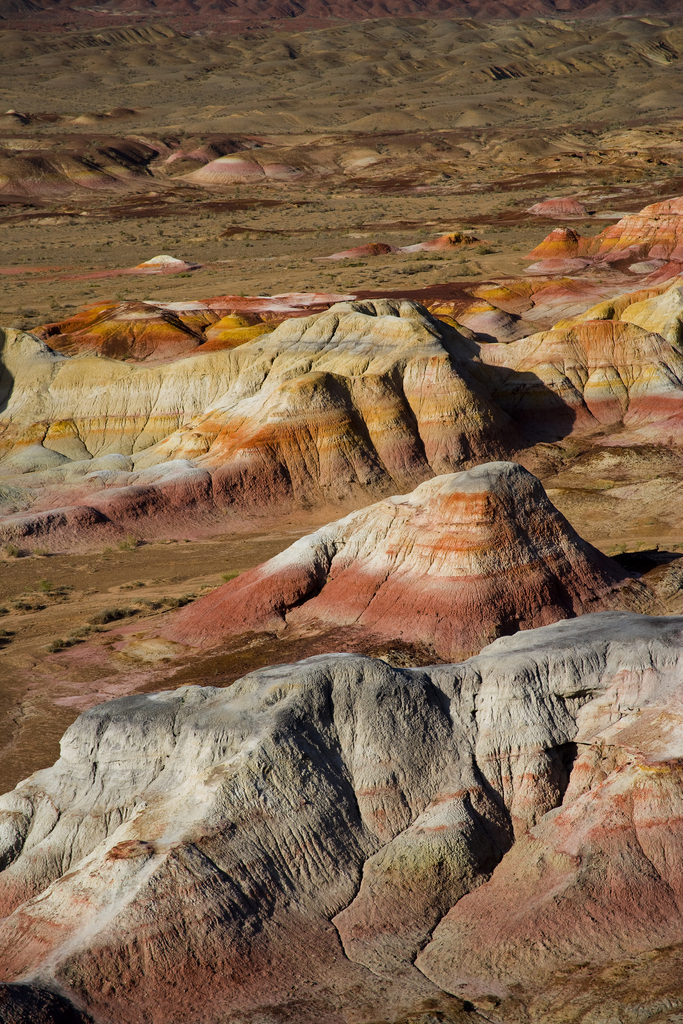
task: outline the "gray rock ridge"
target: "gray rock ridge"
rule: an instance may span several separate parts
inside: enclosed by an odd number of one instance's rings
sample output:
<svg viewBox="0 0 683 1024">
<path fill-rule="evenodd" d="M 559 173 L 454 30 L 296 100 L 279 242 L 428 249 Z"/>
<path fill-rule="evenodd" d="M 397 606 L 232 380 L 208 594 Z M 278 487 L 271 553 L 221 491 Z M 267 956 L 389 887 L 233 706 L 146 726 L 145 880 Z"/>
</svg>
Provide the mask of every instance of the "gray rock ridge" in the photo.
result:
<svg viewBox="0 0 683 1024">
<path fill-rule="evenodd" d="M 596 749 L 619 744 L 617 732 L 625 722 L 631 732 L 614 772 L 634 757 L 671 758 L 683 740 L 683 729 L 658 739 L 638 738 L 635 719 L 652 708 L 675 708 L 682 684 L 683 620 L 607 611 L 498 639 L 473 658 L 459 664 L 405 670 L 356 655 L 321 656 L 252 673 L 228 689 L 189 687 L 118 699 L 87 711 L 65 732 L 59 761 L 0 798 L 0 980 L 56 985 L 103 1024 L 254 1021 L 264 1019 L 366 1022 L 399 1019 L 431 1004 L 455 1021 L 462 1010 L 460 985 L 438 967 L 449 960 L 448 948 L 434 954 L 432 936 L 450 910 L 489 886 L 515 849 L 571 800 L 585 799 L 597 783 L 576 774 L 576 765 Z"/>
</svg>

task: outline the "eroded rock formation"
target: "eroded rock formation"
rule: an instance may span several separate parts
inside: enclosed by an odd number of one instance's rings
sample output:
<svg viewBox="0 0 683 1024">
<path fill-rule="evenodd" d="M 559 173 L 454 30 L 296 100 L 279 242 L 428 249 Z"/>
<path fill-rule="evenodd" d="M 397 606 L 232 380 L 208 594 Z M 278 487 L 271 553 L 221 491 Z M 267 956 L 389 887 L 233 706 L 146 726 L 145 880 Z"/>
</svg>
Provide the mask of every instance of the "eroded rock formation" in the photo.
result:
<svg viewBox="0 0 683 1024">
<path fill-rule="evenodd" d="M 660 1020 L 662 988 L 670 1007 L 683 997 L 681 963 L 681 665 L 683 620 L 604 612 L 499 639 L 467 663 L 403 671 L 360 656 L 324 656 L 253 673 L 226 690 L 195 687 L 119 699 L 87 711 L 64 735 L 60 760 L 1 798 L 0 970 L 8 999 L 26 999 L 26 986 L 57 987 L 102 1022 L 180 1021 L 395 1021 L 430 1011 L 440 1020 L 464 1020 L 462 997 L 500 1020 L 564 1021 L 579 976 L 581 1002 L 598 1024 L 614 1019 Z M 652 983 L 634 987 L 629 981 L 647 962 Z"/>
<path fill-rule="evenodd" d="M 85 504 L 114 523 L 144 517 L 149 507 L 162 514 L 165 499 L 176 509 L 272 508 L 275 501 L 311 501 L 321 506 L 358 496 L 410 489 L 425 478 L 499 455 L 514 443 L 515 430 L 507 414 L 496 407 L 469 370 L 474 344 L 412 302 L 387 300 L 335 304 L 327 312 L 284 322 L 275 331 L 235 347 L 146 368 L 86 355 L 76 360 L 60 357 L 30 335 L 6 332 L 7 399 L 3 417 L 4 476 L 26 488 L 26 471 L 43 470 L 43 475 L 30 481 L 39 494 L 31 494 L 32 515 L 6 522 L 22 536 L 51 530 L 36 523 L 34 513 Z M 88 456 L 115 457 L 116 465 L 88 465 Z"/>
<path fill-rule="evenodd" d="M 500 462 L 427 481 L 410 494 L 389 498 L 340 520 L 299 541 L 278 556 L 224 585 L 179 614 L 164 636 L 204 647 L 245 632 L 327 630 L 331 626 L 350 627 L 370 644 L 381 640 L 416 645 L 447 661 L 467 655 L 499 635 L 546 624 L 590 610 L 613 606 L 627 577 L 622 568 L 583 541 L 548 500 L 538 480 L 517 464 Z"/>
<path fill-rule="evenodd" d="M 55 352 L 31 335 L 5 331 L 3 393 L 0 425 L 2 537 L 14 543 L 60 536 L 135 529 L 144 537 L 168 528 L 215 523 L 228 512 L 269 512 L 284 505 L 334 510 L 413 488 L 423 480 L 492 459 L 517 455 L 527 446 L 572 435 L 590 437 L 598 444 L 658 443 L 680 448 L 683 364 L 679 343 L 683 302 L 679 280 L 614 298 L 576 315 L 572 282 L 477 288 L 502 302 L 503 308 L 481 297 L 434 303 L 435 316 L 414 301 L 378 299 L 338 303 L 309 316 L 224 309 L 214 300 L 194 303 L 96 308 L 56 328 L 55 343 L 76 359 Z M 553 329 L 518 337 L 534 326 L 513 311 L 538 299 L 568 313 Z M 174 348 L 194 345 L 190 356 L 172 359 Z M 289 316 L 274 329 L 265 316 Z M 118 354 L 117 360 L 100 357 L 102 348 Z M 261 300 L 277 309 L 279 298 Z"/>
<path fill-rule="evenodd" d="M 680 265 L 683 261 L 683 196 L 646 206 L 638 214 L 629 214 L 593 237 L 582 237 L 572 229 L 556 229 L 531 253 L 531 257 L 543 260 L 554 257 L 582 257 L 592 261 L 607 263 L 627 263 L 636 264 L 638 260 L 650 260 L 674 263 L 669 275 L 680 272 Z M 659 269 L 655 263 L 650 270 Z"/>
</svg>

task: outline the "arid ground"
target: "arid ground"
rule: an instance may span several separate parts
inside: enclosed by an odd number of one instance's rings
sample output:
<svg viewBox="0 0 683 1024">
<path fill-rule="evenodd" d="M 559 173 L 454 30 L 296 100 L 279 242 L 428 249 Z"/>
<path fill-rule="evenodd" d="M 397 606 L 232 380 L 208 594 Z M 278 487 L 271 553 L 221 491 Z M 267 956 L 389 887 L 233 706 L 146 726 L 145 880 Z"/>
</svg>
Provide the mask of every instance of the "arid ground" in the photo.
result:
<svg viewBox="0 0 683 1024">
<path fill-rule="evenodd" d="M 318 310 L 341 298 L 394 295 L 431 303 L 471 295 L 478 284 L 525 277 L 530 253 L 554 227 L 568 227 L 592 237 L 631 212 L 682 193 L 683 23 L 671 16 L 588 18 L 531 17 L 498 22 L 416 17 L 254 28 L 163 21 L 101 17 L 97 24 L 41 27 L 40 15 L 15 13 L 0 37 L 0 219 L 0 324 L 30 331 L 67 320 L 92 304 L 121 302 L 180 303 L 213 298 L 319 293 Z M 103 611 L 148 599 L 124 621 L 147 623 L 168 613 L 164 600 L 199 594 L 272 555 L 333 517 L 326 508 L 280 514 L 275 507 L 255 521 L 255 534 L 216 529 L 212 538 L 178 537 L 100 545 L 101 551 L 32 554 L 8 547 L 0 567 L 3 643 L 0 653 L 0 789 L 53 760 L 59 735 L 83 706 L 117 692 L 90 680 L 82 701 L 61 675 L 59 644 Z M 683 550 L 683 529 L 670 485 L 679 481 L 678 459 L 655 447 L 646 456 L 618 451 L 607 470 L 590 445 L 569 439 L 550 450 L 534 449 L 525 460 L 581 535 L 609 554 L 642 550 L 676 553 Z M 577 314 L 605 295 L 638 288 L 638 278 L 603 265 L 576 275 L 569 299 L 531 311 L 529 331 L 547 329 L 565 313 Z M 469 232 L 470 243 L 440 250 L 363 254 L 332 261 L 322 258 L 373 243 L 406 248 L 453 232 Z M 569 219 L 530 214 L 527 208 L 548 198 L 571 195 L 586 213 Z M 139 264 L 163 253 L 188 264 L 178 273 L 134 272 Z M 198 667 L 197 680 L 216 674 L 227 683 L 251 664 L 246 656 L 235 668 Z M 100 645 L 121 625 L 115 621 L 97 626 Z M 623 501 L 609 497 L 617 479 Z M 185 668 L 171 685 L 186 681 Z"/>
</svg>

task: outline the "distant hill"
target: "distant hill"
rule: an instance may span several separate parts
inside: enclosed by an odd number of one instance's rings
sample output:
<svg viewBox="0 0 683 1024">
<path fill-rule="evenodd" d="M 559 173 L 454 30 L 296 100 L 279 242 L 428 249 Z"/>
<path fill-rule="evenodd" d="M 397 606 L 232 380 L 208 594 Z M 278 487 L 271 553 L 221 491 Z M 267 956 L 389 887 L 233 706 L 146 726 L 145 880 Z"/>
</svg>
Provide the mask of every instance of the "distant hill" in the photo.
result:
<svg viewBox="0 0 683 1024">
<path fill-rule="evenodd" d="M 642 0 L 641 4 L 628 0 L 457 0 L 91 0 L 86 10 L 78 0 L 0 0 L 0 21 L 7 22 L 6 27 L 38 27 L 41 22 L 87 26 L 105 24 L 105 19 L 136 21 L 152 18 L 185 22 L 188 26 L 199 20 L 210 19 L 209 24 L 242 22 L 248 27 L 275 22 L 290 23 L 294 20 L 308 24 L 326 22 L 331 19 L 348 21 L 390 17 L 413 17 L 417 16 L 492 19 L 504 19 L 529 16 L 569 18 L 576 17 L 680 15 L 680 0 Z"/>
</svg>

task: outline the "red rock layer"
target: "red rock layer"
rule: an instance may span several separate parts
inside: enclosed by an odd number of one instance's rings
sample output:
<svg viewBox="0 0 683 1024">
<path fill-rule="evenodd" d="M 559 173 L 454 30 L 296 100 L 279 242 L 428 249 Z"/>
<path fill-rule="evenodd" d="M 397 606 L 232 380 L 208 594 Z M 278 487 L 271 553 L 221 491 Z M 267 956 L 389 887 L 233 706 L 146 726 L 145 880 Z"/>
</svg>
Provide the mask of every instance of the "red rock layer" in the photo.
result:
<svg viewBox="0 0 683 1024">
<path fill-rule="evenodd" d="M 603 443 L 640 443 L 653 442 L 680 445 L 683 439 L 683 355 L 678 346 L 659 334 L 630 322 L 603 319 L 585 320 L 579 319 L 506 345 L 481 345 L 481 358 L 495 373 L 495 380 L 482 371 L 494 399 L 502 408 L 514 413 L 516 423 L 552 440 L 570 433 L 612 434 L 603 438 Z M 625 432 L 615 433 L 619 426 Z"/>
<path fill-rule="evenodd" d="M 370 639 L 377 638 L 421 644 L 446 660 L 473 653 L 495 636 L 544 624 L 591 609 L 608 607 L 625 575 L 619 567 L 580 539 L 550 502 L 537 479 L 515 463 L 490 463 L 459 474 L 438 477 L 420 485 L 412 494 L 390 498 L 341 520 L 299 541 L 282 554 L 221 587 L 180 614 L 166 636 L 191 644 L 212 644 L 231 634 L 272 629 L 354 626 Z"/>
<path fill-rule="evenodd" d="M 160 303 L 129 301 L 97 304 L 90 306 L 64 321 L 42 325 L 33 332 L 55 351 L 68 355 L 95 352 L 113 359 L 151 363 L 176 359 L 190 354 L 212 352 L 233 348 L 272 330 L 275 325 L 288 317 L 300 315 L 308 303 L 314 308 L 329 305 L 338 297 L 310 294 L 288 305 L 288 295 L 270 302 L 256 298 L 228 297 L 191 302 Z M 260 314 L 251 310 L 251 306 L 262 309 Z"/>
</svg>

